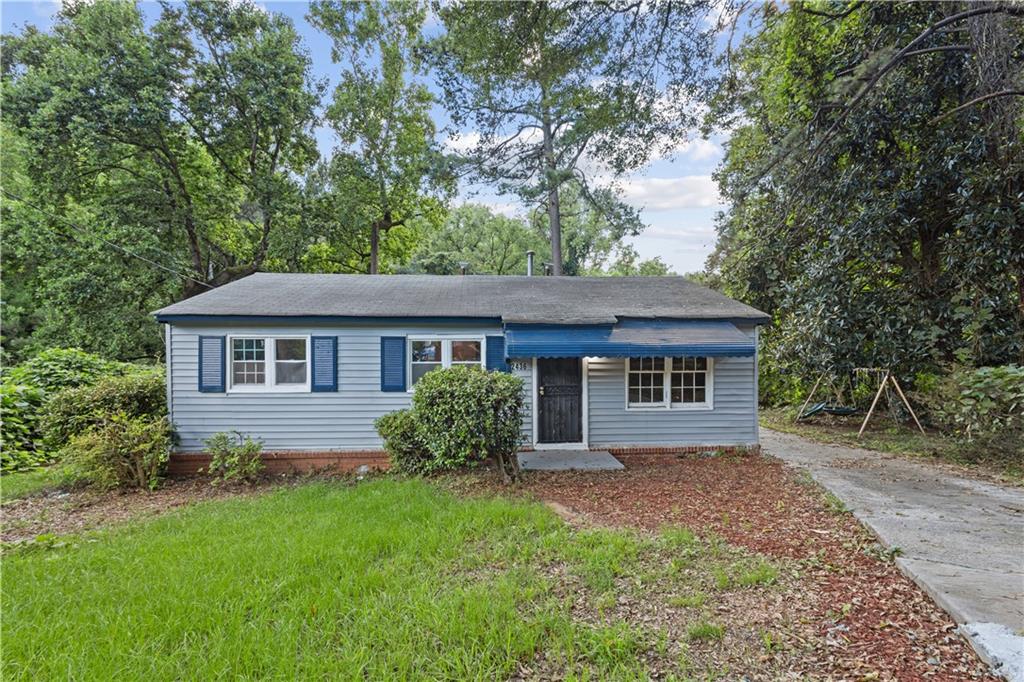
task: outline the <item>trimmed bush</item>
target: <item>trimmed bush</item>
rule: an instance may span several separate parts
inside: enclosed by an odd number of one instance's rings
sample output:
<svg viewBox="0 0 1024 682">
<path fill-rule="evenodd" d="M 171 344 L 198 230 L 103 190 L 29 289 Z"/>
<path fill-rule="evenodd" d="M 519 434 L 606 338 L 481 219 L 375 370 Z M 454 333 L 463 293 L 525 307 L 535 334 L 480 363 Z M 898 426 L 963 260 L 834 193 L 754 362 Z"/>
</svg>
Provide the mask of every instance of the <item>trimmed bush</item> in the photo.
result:
<svg viewBox="0 0 1024 682">
<path fill-rule="evenodd" d="M 215 481 L 229 482 L 234 480 L 250 482 L 259 477 L 265 467 L 262 457 L 262 443 L 235 431 L 230 434 L 222 432 L 215 434 L 205 441 L 206 448 L 212 459 L 207 472 L 214 476 Z"/>
<path fill-rule="evenodd" d="M 122 414 L 131 417 L 157 418 L 166 415 L 166 399 L 164 375 L 160 369 L 147 369 L 133 373 L 99 378 L 94 384 L 64 390 L 51 397 L 44 406 L 41 428 L 46 447 L 55 450 L 61 448 L 77 435 L 82 434 L 92 427 L 104 423 L 111 415 Z"/>
<path fill-rule="evenodd" d="M 38 429 L 38 412 L 44 398 L 41 391 L 30 386 L 5 382 L 0 387 L 0 469 L 6 472 L 35 467 L 47 460 L 46 453 L 37 447 Z"/>
<path fill-rule="evenodd" d="M 384 440 L 384 446 L 389 456 L 391 463 L 396 469 L 407 473 L 420 474 L 429 473 L 431 460 L 427 450 L 417 434 L 416 420 L 413 411 L 406 409 L 387 414 L 375 420 L 375 427 Z"/>
<path fill-rule="evenodd" d="M 121 412 L 72 437 L 62 453 L 70 478 L 98 488 L 135 487 L 151 490 L 157 487 L 169 456 L 170 438 L 170 426 L 166 417 L 133 416 Z"/>
<path fill-rule="evenodd" d="M 11 382 L 37 388 L 49 397 L 63 389 L 87 385 L 106 375 L 123 373 L 132 365 L 108 360 L 76 348 L 53 348 L 41 352 L 32 358 L 12 368 L 7 378 Z"/>
<path fill-rule="evenodd" d="M 486 371 L 478 367 L 458 366 L 433 371 L 423 376 L 416 385 L 410 414 L 383 421 L 384 435 L 394 465 L 400 469 L 427 473 L 458 468 L 489 457 L 496 459 L 506 480 L 518 479 L 517 449 L 519 444 L 523 403 L 521 380 L 509 374 Z"/>
</svg>

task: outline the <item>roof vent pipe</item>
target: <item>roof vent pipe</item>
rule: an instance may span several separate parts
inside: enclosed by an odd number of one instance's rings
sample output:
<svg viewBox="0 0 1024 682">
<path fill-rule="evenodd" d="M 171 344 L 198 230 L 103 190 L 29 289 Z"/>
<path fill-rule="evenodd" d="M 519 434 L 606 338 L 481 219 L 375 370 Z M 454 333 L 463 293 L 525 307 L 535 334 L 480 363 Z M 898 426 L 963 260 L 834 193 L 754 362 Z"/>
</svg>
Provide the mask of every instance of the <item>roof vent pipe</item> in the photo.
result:
<svg viewBox="0 0 1024 682">
<path fill-rule="evenodd" d="M 531 250 L 526 251 L 527 267 L 526 275 L 532 277 L 534 273 L 534 259 L 535 251 Z"/>
<path fill-rule="evenodd" d="M 461 275 L 466 275 L 468 270 L 469 263 L 467 262 L 459 262 L 460 272 Z"/>
</svg>

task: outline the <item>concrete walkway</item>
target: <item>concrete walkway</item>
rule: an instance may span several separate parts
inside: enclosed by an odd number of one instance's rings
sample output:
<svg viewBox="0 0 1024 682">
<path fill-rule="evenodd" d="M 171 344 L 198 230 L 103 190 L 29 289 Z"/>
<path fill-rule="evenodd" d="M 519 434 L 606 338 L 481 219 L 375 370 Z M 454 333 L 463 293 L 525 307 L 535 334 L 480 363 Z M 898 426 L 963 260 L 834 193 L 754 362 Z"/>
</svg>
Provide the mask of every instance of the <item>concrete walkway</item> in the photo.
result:
<svg viewBox="0 0 1024 682">
<path fill-rule="evenodd" d="M 1000 674 L 1011 680 L 1024 680 L 1024 491 L 964 478 L 927 463 L 867 450 L 816 443 L 793 435 L 761 429 L 761 445 L 767 453 L 807 469 L 816 480 L 842 500 L 863 523 L 872 529 L 887 546 L 901 548 L 897 565 L 954 618 L 980 655 Z"/>
<path fill-rule="evenodd" d="M 567 449 L 565 450 L 546 450 L 522 452 L 518 453 L 520 467 L 525 470 L 622 470 L 625 466 L 607 451 L 575 450 Z"/>
</svg>

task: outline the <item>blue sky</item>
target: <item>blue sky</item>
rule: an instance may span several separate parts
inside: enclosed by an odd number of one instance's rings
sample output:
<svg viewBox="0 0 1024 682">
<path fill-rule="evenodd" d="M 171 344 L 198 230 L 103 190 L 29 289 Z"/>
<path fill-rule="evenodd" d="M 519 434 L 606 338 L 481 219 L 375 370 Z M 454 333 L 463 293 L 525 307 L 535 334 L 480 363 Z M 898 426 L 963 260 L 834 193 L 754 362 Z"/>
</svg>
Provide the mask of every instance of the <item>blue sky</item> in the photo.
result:
<svg viewBox="0 0 1024 682">
<path fill-rule="evenodd" d="M 713 225 L 715 213 L 722 208 L 711 175 L 722 157 L 722 138 L 704 140 L 695 134 L 687 143 L 681 145 L 668 157 L 655 160 L 649 167 L 620 181 L 624 200 L 641 210 L 644 221 L 648 226 L 642 235 L 630 240 L 643 258 L 659 256 L 678 274 L 703 269 L 704 260 L 714 247 L 715 237 Z M 331 60 L 329 40 L 306 21 L 307 2 L 260 2 L 267 10 L 289 16 L 295 24 L 312 59 L 314 77 L 327 79 L 330 84 L 337 82 L 338 70 Z M 27 22 L 43 29 L 49 28 L 59 3 L 39 0 L 19 2 L 4 0 L 0 6 L 3 33 L 15 32 Z M 525 213 L 514 197 L 496 195 L 485 187 L 464 186 L 455 202 L 473 201 L 489 205 L 495 210 L 510 215 L 521 215 Z M 317 135 L 321 149 L 327 153 L 334 144 L 330 131 L 320 128 Z M 435 115 L 441 128 L 448 122 L 443 108 L 436 107 Z M 142 3 L 147 12 L 159 12 L 157 3 Z"/>
</svg>

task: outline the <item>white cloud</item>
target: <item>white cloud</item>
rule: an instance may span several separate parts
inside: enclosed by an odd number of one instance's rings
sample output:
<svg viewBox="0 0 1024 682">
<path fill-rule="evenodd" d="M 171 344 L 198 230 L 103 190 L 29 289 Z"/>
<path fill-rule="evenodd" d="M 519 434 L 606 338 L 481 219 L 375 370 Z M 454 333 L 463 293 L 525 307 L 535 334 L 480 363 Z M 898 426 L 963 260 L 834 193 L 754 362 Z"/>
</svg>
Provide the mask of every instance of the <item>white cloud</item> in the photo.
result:
<svg viewBox="0 0 1024 682">
<path fill-rule="evenodd" d="M 716 184 L 710 175 L 689 175 L 676 178 L 651 178 L 635 177 L 624 180 L 621 186 L 623 199 L 633 206 L 651 211 L 661 211 L 690 208 L 703 208 L 719 206 L 721 202 Z"/>
<path fill-rule="evenodd" d="M 699 137 L 695 137 L 679 145 L 661 157 L 671 159 L 682 158 L 693 161 L 706 161 L 721 158 L 723 151 L 722 147 L 716 142 Z"/>
<path fill-rule="evenodd" d="M 468 152 L 478 145 L 481 139 L 480 133 L 475 131 L 464 133 L 455 133 L 450 135 L 443 143 L 445 148 L 452 153 L 464 154 Z"/>
</svg>

